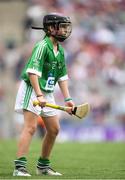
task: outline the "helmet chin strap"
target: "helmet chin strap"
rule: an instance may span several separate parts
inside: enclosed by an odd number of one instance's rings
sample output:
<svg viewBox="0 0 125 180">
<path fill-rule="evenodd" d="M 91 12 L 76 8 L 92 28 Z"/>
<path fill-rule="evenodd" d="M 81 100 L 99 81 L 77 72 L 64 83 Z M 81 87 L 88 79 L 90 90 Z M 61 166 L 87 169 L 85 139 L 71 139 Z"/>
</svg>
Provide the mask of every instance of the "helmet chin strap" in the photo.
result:
<svg viewBox="0 0 125 180">
<path fill-rule="evenodd" d="M 50 32 L 50 36 L 53 36 L 57 41 L 62 42 L 67 38 L 63 38 L 62 36 L 55 35 L 57 34 L 51 34 Z"/>
<path fill-rule="evenodd" d="M 62 42 L 66 39 L 68 38 L 68 37 L 60 35 L 55 34 L 51 34 L 57 41 Z"/>
<path fill-rule="evenodd" d="M 56 36 L 55 38 L 60 42 L 62 42 L 66 39 L 68 39 L 61 36 Z"/>
</svg>

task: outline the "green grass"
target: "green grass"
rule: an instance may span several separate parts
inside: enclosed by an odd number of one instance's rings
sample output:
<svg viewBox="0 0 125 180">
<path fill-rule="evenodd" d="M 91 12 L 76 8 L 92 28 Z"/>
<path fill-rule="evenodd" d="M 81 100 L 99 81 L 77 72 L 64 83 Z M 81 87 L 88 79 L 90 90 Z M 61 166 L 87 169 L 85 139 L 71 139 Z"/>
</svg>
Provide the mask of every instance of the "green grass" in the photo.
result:
<svg viewBox="0 0 125 180">
<path fill-rule="evenodd" d="M 56 170 L 64 174 L 63 175 L 62 177 L 35 176 L 35 167 L 37 159 L 39 155 L 41 144 L 40 140 L 35 140 L 35 138 L 32 142 L 29 155 L 28 156 L 28 170 L 33 175 L 29 178 L 12 177 L 13 167 L 14 164 L 13 161 L 15 159 L 16 149 L 16 142 L 15 140 L 11 140 L 3 141 L 5 140 L 0 140 L 0 179 L 125 179 L 125 144 L 123 143 L 82 143 L 84 144 L 73 142 L 58 144 L 56 144 L 53 150 L 52 156 L 51 159 L 53 166 Z"/>
</svg>

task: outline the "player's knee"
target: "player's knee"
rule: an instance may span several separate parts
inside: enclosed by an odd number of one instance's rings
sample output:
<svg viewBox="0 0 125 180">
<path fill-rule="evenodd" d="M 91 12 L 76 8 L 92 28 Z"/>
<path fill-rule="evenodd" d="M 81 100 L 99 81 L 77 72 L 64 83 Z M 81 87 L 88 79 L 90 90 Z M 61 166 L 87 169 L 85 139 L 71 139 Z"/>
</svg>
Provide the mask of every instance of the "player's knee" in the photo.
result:
<svg viewBox="0 0 125 180">
<path fill-rule="evenodd" d="M 60 128 L 58 127 L 54 128 L 52 128 L 47 132 L 51 135 L 49 136 L 56 137 L 58 135 Z"/>
<path fill-rule="evenodd" d="M 56 137 L 58 135 L 60 128 L 58 127 L 59 128 L 55 128 L 53 133 Z"/>
<path fill-rule="evenodd" d="M 36 130 L 36 126 L 34 125 L 30 126 L 27 128 L 29 134 L 34 135 L 34 134 Z"/>
</svg>

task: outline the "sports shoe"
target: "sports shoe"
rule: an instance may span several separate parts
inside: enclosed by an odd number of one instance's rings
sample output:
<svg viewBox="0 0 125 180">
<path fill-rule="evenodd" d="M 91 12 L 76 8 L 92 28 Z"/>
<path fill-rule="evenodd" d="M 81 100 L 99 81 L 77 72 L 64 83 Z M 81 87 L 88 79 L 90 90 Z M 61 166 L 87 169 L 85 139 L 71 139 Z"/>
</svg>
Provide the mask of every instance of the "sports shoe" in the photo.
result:
<svg viewBox="0 0 125 180">
<path fill-rule="evenodd" d="M 15 169 L 13 173 L 13 176 L 31 176 L 27 171 L 25 168 L 21 168 L 19 169 Z"/>
<path fill-rule="evenodd" d="M 61 176 L 62 174 L 58 172 L 57 172 L 51 168 L 50 167 L 40 168 L 37 167 L 36 172 L 37 175 L 44 175 L 57 176 Z"/>
</svg>

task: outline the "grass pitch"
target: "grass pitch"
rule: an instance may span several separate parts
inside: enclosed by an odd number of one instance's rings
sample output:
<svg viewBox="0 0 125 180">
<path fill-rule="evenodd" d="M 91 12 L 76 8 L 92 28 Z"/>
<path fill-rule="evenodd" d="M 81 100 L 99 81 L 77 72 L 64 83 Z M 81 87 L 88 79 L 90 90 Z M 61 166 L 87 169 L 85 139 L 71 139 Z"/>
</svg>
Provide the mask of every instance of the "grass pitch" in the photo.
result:
<svg viewBox="0 0 125 180">
<path fill-rule="evenodd" d="M 36 176 L 35 174 L 35 170 L 37 159 L 40 153 L 41 141 L 39 140 L 34 139 L 32 142 L 29 155 L 28 156 L 28 168 L 29 172 L 33 175 L 30 177 L 12 177 L 13 167 L 14 164 L 13 161 L 15 159 L 16 149 L 16 141 L 14 140 L 5 140 L 7 141 L 0 140 L 0 179 L 125 179 L 125 143 L 84 143 L 83 144 L 74 142 L 65 143 L 59 144 L 57 143 L 54 148 L 53 151 L 51 158 L 52 164 L 55 169 L 63 174 L 64 175 L 60 177 Z"/>
</svg>

